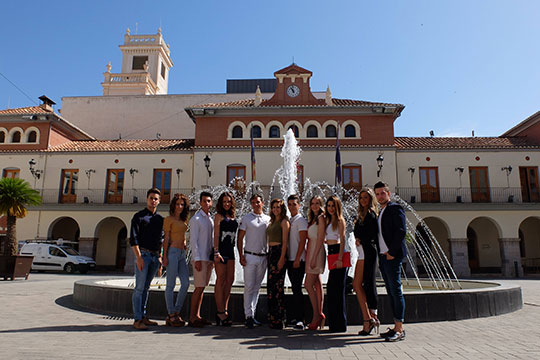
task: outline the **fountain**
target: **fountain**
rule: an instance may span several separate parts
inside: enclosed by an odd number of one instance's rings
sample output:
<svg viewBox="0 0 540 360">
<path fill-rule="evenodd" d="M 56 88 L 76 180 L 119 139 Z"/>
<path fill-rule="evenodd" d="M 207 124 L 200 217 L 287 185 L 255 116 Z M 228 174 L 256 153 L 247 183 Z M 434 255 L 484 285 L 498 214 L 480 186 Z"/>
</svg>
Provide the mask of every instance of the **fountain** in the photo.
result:
<svg viewBox="0 0 540 360">
<path fill-rule="evenodd" d="M 494 282 L 458 280 L 446 255 L 429 228 L 413 208 L 397 195 L 393 193 L 392 200 L 402 205 L 407 215 L 407 246 L 409 250 L 405 263 L 408 271 L 403 271 L 404 276 L 403 281 L 406 304 L 406 322 L 454 320 L 497 315 L 517 310 L 522 307 L 521 290 L 518 286 L 504 286 Z M 102 281 L 84 280 L 76 282 L 74 286 L 74 301 L 81 306 L 106 313 L 123 314 L 131 314 L 131 299 L 133 279 L 112 279 Z M 335 193 L 342 199 L 343 212 L 347 225 L 347 236 L 346 251 L 351 251 L 352 266 L 348 275 L 353 276 L 357 255 L 354 236 L 352 230 L 357 211 L 358 193 L 357 189 L 345 189 L 339 185 L 333 186 L 325 182 L 312 182 L 306 178 L 301 196 L 301 207 L 306 214 L 309 199 L 316 194 L 326 198 Z M 265 211 L 268 209 L 271 199 L 277 197 L 285 199 L 291 194 L 298 194 L 298 187 L 296 165 L 302 153 L 292 130 L 288 130 L 284 138 L 284 143 L 281 154 L 284 163 L 275 173 L 271 186 L 265 196 Z M 251 211 L 249 200 L 253 193 L 263 193 L 260 184 L 256 182 L 246 184 L 244 179 L 234 179 L 230 184 L 211 187 L 203 190 L 211 192 L 215 200 L 224 191 L 231 191 L 236 200 L 238 219 Z M 243 288 L 243 270 L 236 255 L 235 281 L 229 307 L 235 321 L 243 322 L 242 292 Z M 153 281 L 150 296 L 148 313 L 152 316 L 164 317 L 166 313 L 163 292 L 166 280 L 162 277 Z M 349 324 L 361 324 L 361 314 L 355 298 L 352 294 L 347 297 Z M 383 322 L 391 322 L 391 313 L 389 301 L 381 285 L 379 289 L 380 306 Z M 213 293 L 207 293 L 201 310 L 209 319 L 215 310 Z M 264 315 L 266 303 L 262 290 L 257 314 Z M 190 195 L 190 202 L 197 208 L 200 191 Z M 417 269 L 421 265 L 425 271 L 427 278 L 420 278 Z M 415 219 L 420 226 L 420 232 L 410 219 Z M 328 269 L 323 275 L 323 282 L 327 283 Z M 412 272 L 413 278 L 406 277 L 407 272 Z M 310 309 L 306 295 L 306 309 Z M 211 283 L 215 279 L 213 273 Z M 185 303 L 184 310 L 188 309 Z"/>
</svg>

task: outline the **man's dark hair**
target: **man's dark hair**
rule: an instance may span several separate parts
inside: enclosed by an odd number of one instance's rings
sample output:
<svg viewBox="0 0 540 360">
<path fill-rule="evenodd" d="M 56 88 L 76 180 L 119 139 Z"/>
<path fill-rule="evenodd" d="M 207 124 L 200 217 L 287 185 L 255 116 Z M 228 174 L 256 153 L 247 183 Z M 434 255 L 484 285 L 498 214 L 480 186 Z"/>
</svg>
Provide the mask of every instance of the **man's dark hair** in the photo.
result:
<svg viewBox="0 0 540 360">
<path fill-rule="evenodd" d="M 158 189 L 156 188 L 152 188 L 148 190 L 147 193 L 146 197 L 149 198 L 147 197 L 151 194 L 156 194 L 160 196 L 161 199 L 161 191 Z"/>
<path fill-rule="evenodd" d="M 299 203 L 300 201 L 300 199 L 298 195 L 296 194 L 292 194 L 288 196 L 287 201 L 287 202 L 291 200 L 294 200 Z"/>
<path fill-rule="evenodd" d="M 264 199 L 262 194 L 256 193 L 257 194 L 253 194 L 250 198 L 250 202 L 256 198 L 259 198 L 263 203 L 264 201 Z"/>
<path fill-rule="evenodd" d="M 202 201 L 203 197 L 210 197 L 208 198 L 212 199 L 212 195 L 211 193 L 206 191 L 202 191 L 200 194 L 200 201 Z"/>
<path fill-rule="evenodd" d="M 382 181 L 377 182 L 374 186 L 374 189 L 383 188 L 385 188 L 385 190 L 389 191 L 389 187 L 388 184 Z"/>
</svg>

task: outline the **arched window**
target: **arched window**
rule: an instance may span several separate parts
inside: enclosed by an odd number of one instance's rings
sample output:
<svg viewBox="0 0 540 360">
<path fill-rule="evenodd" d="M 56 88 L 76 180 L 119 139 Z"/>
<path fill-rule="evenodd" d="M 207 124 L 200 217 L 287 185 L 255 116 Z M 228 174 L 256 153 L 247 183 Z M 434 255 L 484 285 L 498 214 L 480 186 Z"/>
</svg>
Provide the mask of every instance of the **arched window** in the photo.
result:
<svg viewBox="0 0 540 360">
<path fill-rule="evenodd" d="M 0 143 L 4 143 L 5 141 L 5 136 L 6 136 L 5 132 L 1 131 L 0 132 Z"/>
<path fill-rule="evenodd" d="M 27 137 L 27 142 L 30 143 L 35 143 L 37 140 L 37 132 L 33 130 L 31 131 L 30 131 Z"/>
<path fill-rule="evenodd" d="M 253 138 L 261 138 L 262 136 L 262 134 L 261 127 L 257 125 L 254 125 L 251 130 L 253 135 Z"/>
<path fill-rule="evenodd" d="M 15 131 L 12 135 L 11 143 L 20 143 L 21 139 L 21 132 L 19 131 Z"/>
<path fill-rule="evenodd" d="M 298 138 L 299 136 L 299 130 L 297 126 L 296 125 L 292 125 L 288 127 L 290 128 L 288 129 L 292 129 L 294 134 L 294 136 Z"/>
<path fill-rule="evenodd" d="M 235 125 L 232 131 L 232 138 L 242 138 L 243 136 L 243 131 L 241 126 L 237 125 L 236 127 Z"/>
<path fill-rule="evenodd" d="M 352 125 L 347 125 L 345 128 L 345 137 L 356 137 L 356 130 L 354 126 Z"/>
<path fill-rule="evenodd" d="M 334 125 L 328 125 L 326 128 L 325 135 L 326 133 L 326 137 L 330 138 L 333 137 L 337 137 L 337 133 L 336 128 Z"/>
<path fill-rule="evenodd" d="M 309 125 L 307 129 L 307 137 L 310 138 L 317 138 L 318 136 L 318 130 L 316 126 L 314 125 Z"/>
<path fill-rule="evenodd" d="M 271 126 L 269 132 L 269 137 L 272 138 L 279 138 L 280 136 L 280 130 L 278 126 L 274 125 L 275 126 Z"/>
</svg>

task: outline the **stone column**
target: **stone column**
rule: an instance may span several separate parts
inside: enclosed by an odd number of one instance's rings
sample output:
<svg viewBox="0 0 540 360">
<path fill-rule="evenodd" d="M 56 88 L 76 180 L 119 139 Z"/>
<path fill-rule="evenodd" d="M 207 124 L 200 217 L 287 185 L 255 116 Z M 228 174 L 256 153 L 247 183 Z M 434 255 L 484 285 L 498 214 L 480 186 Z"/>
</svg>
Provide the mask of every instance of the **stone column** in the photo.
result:
<svg viewBox="0 0 540 360">
<path fill-rule="evenodd" d="M 128 274 L 134 274 L 134 265 L 135 257 L 132 250 L 130 245 L 129 244 L 129 239 L 127 239 L 128 242 L 126 250 L 126 257 L 125 261 L 124 272 Z"/>
<path fill-rule="evenodd" d="M 471 277 L 471 272 L 469 264 L 468 251 L 468 238 L 453 238 L 449 240 L 450 248 L 450 260 L 453 268 L 458 278 L 467 277 Z"/>
<path fill-rule="evenodd" d="M 407 248 L 408 256 L 403 260 L 406 261 L 405 268 L 405 273 L 407 277 L 415 278 L 415 272 L 417 273 L 418 272 L 418 268 L 417 263 L 419 261 L 417 257 L 416 248 L 413 246 L 407 246 Z M 413 263 L 409 262 L 409 258 L 412 259 Z M 414 266 L 414 271 L 413 269 Z"/>
<path fill-rule="evenodd" d="M 80 237 L 79 240 L 79 253 L 83 256 L 94 257 L 94 249 L 95 243 L 97 240 L 97 238 L 91 237 Z"/>
<path fill-rule="evenodd" d="M 521 262 L 521 257 L 519 244 L 520 240 L 519 238 L 499 238 L 500 245 L 502 266 L 501 270 L 503 277 L 511 278 L 512 277 L 523 277 L 523 270 Z"/>
</svg>

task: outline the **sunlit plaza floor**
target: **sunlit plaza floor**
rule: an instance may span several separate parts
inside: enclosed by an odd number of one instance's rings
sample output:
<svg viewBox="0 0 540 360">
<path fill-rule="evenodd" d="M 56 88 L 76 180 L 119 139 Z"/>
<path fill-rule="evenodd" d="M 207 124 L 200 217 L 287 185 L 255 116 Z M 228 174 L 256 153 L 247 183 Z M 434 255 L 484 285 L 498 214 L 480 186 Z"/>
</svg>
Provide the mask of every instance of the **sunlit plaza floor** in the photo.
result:
<svg viewBox="0 0 540 360">
<path fill-rule="evenodd" d="M 0 281 L 0 359 L 143 359 L 204 358 L 287 359 L 291 358 L 326 359 L 502 359 L 540 359 L 540 347 L 540 279 L 497 280 L 509 284 L 516 284 L 522 287 L 524 304 L 522 309 L 506 315 L 468 320 L 445 322 L 406 324 L 406 340 L 398 343 L 386 343 L 376 336 L 358 337 L 359 326 L 349 326 L 347 333 L 333 334 L 322 332 L 296 331 L 289 329 L 278 331 L 263 327 L 248 330 L 239 324 L 229 328 L 210 326 L 202 329 L 165 327 L 162 320 L 159 325 L 145 332 L 134 331 L 131 327 L 132 320 L 84 311 L 71 302 L 74 281 L 91 278 L 111 278 L 111 274 L 69 275 L 31 273 L 29 280 Z"/>
</svg>

